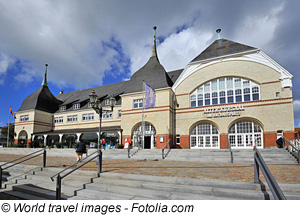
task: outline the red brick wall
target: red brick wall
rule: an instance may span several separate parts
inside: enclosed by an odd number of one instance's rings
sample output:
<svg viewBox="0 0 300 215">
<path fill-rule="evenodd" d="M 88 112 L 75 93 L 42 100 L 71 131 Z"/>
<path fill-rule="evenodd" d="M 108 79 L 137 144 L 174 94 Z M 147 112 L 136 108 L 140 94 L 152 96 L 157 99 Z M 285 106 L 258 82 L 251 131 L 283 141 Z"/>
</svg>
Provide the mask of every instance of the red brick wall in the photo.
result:
<svg viewBox="0 0 300 215">
<path fill-rule="evenodd" d="M 228 134 L 220 134 L 220 149 L 228 149 Z"/>
<path fill-rule="evenodd" d="M 285 138 L 289 140 L 294 139 L 295 139 L 295 132 L 284 132 L 283 134 Z"/>
<path fill-rule="evenodd" d="M 190 149 L 190 137 L 188 136 L 182 136 L 181 134 L 180 139 L 180 145 L 177 145 L 177 147 L 185 149 Z"/>
<path fill-rule="evenodd" d="M 277 138 L 277 133 L 275 132 L 271 133 L 265 133 L 263 134 L 264 140 L 264 148 L 273 146 L 277 146 L 276 142 Z"/>
<path fill-rule="evenodd" d="M 172 136 L 173 135 L 167 134 L 163 134 L 161 135 L 157 135 L 156 138 L 156 148 L 158 149 L 162 149 L 165 145 L 170 138 L 171 144 L 171 146 L 173 141 Z M 160 137 L 164 137 L 164 142 L 160 142 Z"/>
</svg>

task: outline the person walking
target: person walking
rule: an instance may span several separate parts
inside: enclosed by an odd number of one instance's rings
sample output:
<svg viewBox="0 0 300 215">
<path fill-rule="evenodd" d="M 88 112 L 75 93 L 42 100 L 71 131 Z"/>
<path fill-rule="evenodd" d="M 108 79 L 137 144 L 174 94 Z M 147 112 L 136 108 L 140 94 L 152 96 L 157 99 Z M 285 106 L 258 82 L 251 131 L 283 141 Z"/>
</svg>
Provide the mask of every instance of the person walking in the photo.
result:
<svg viewBox="0 0 300 215">
<path fill-rule="evenodd" d="M 104 138 L 102 140 L 102 145 L 105 151 L 106 147 L 106 142 Z"/>
<path fill-rule="evenodd" d="M 75 146 L 77 158 L 77 162 L 81 160 L 82 160 L 82 155 L 88 151 L 86 151 L 86 147 L 85 143 L 83 143 L 81 139 L 79 141 Z"/>
</svg>

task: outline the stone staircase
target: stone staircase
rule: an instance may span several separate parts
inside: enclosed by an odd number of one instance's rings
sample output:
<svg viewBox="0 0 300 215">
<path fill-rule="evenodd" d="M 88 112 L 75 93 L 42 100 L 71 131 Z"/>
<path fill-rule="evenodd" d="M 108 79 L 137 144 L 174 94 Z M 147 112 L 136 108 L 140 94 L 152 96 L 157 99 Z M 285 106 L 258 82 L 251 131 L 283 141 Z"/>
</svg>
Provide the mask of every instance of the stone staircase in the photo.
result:
<svg viewBox="0 0 300 215">
<path fill-rule="evenodd" d="M 62 180 L 62 199 L 103 199 L 107 200 L 118 199 L 156 199 L 160 200 L 171 199 L 200 199 L 271 199 L 273 198 L 267 186 L 256 184 L 249 182 L 241 182 L 210 180 L 203 180 L 188 178 L 170 177 L 166 177 L 113 173 L 102 173 L 100 178 L 96 172 L 78 170 L 73 173 Z M 19 164 L 3 172 L 3 180 L 2 187 L 6 188 L 0 190 L 0 196 L 4 193 L 17 199 L 42 200 L 40 199 L 55 199 L 56 181 L 51 181 L 50 177 L 63 169 L 49 167 L 43 168 L 35 166 Z M 230 161 L 229 150 L 201 150 L 179 149 L 172 149 L 166 160 L 198 162 L 206 162 L 210 163 L 214 162 L 229 163 Z M 275 148 L 259 149 L 262 155 L 267 164 L 297 164 L 296 160 L 287 150 L 274 147 Z M 148 160 L 162 160 L 160 149 L 154 150 L 141 150 L 129 159 Z M 287 199 L 300 199 L 300 184 L 279 184 Z M 253 163 L 253 150 L 233 150 L 234 159 L 234 163 Z M 120 150 L 116 149 L 103 151 L 103 159 L 127 159 L 127 150 Z M 57 156 L 55 151 L 50 152 Z M 70 155 L 74 156 L 74 150 Z M 67 156 L 66 152 L 63 156 Z"/>
<path fill-rule="evenodd" d="M 102 173 L 99 178 L 96 172 L 78 170 L 62 180 L 62 199 L 75 200 L 85 200 L 89 199 L 110 200 L 122 199 L 127 200 L 169 200 L 204 200 L 239 199 L 254 200 L 273 199 L 272 194 L 264 184 L 256 184 L 249 182 L 241 182 L 210 180 L 202 180 L 189 178 L 173 177 L 163 177 L 144 175 L 125 174 L 117 173 Z M 38 200 L 51 200 L 55 199 L 56 180 L 51 181 L 50 177 L 62 169 L 48 167 L 44 168 L 27 165 L 19 165 L 5 172 L 3 188 L 0 193 L 4 193 L 17 199 Z M 300 185 L 296 184 L 280 184 L 281 188 L 288 199 L 300 199 Z"/>
</svg>

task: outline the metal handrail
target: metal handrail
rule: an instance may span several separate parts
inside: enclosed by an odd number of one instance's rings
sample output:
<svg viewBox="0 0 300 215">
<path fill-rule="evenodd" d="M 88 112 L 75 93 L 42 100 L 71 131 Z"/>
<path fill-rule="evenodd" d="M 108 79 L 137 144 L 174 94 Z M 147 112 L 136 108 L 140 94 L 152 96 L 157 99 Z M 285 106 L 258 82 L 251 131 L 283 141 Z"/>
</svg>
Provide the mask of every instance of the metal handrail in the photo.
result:
<svg viewBox="0 0 300 215">
<path fill-rule="evenodd" d="M 128 158 L 130 158 L 134 155 L 141 149 L 140 144 L 138 144 L 138 149 L 131 154 L 130 155 L 130 150 L 133 149 L 133 145 L 131 145 L 129 144 L 127 151 L 128 149 Z"/>
<path fill-rule="evenodd" d="M 94 152 L 88 156 L 87 156 L 81 160 L 76 162 L 77 163 L 74 163 L 64 169 L 50 177 L 53 182 L 55 180 L 53 178 L 59 174 L 60 174 L 65 171 L 69 169 L 77 164 L 82 161 L 86 159 L 96 153 L 98 152 L 96 151 Z"/>
<path fill-rule="evenodd" d="M 231 146 L 231 145 L 228 141 L 228 146 L 230 153 L 230 162 L 233 163 L 233 154 Z"/>
<path fill-rule="evenodd" d="M 73 169 L 69 172 L 61 176 L 60 173 L 53 175 L 55 176 L 50 177 L 53 182 L 53 180 L 52 178 L 57 175 L 56 190 L 56 200 L 61 200 L 61 180 L 67 176 L 74 172 L 94 159 L 97 158 L 98 158 L 98 176 L 99 178 L 101 171 L 102 173 L 102 153 L 101 149 L 99 152 L 97 149 L 97 155 L 91 158 L 79 166 Z M 95 152 L 93 153 L 87 157 L 85 158 L 91 157 Z M 73 166 L 79 162 L 77 162 L 71 165 L 72 166 Z M 71 168 L 70 167 L 70 166 L 66 168 L 67 169 Z M 61 171 L 62 172 L 66 171 L 65 170 Z"/>
<path fill-rule="evenodd" d="M 296 148 L 293 144 L 290 143 L 290 141 L 288 141 L 283 135 L 282 138 L 284 142 L 285 143 L 289 144 L 297 153 L 297 157 L 298 165 L 300 165 L 300 150 Z M 284 143 L 283 148 L 285 145 Z"/>
<path fill-rule="evenodd" d="M 23 163 L 24 162 L 27 161 L 36 157 L 40 156 L 41 154 L 43 154 L 43 167 L 46 167 L 46 149 L 47 149 L 47 147 L 44 148 L 35 152 L 29 154 L 8 162 L 4 163 L 4 164 L 0 165 L 0 189 L 2 189 L 2 175 L 3 175 L 3 170 L 9 169 L 7 169 L 12 167 L 21 163 Z M 7 165 L 7 164 L 11 164 L 10 166 L 7 166 L 8 167 L 2 168 L 2 166 Z M 15 161 L 21 160 L 21 161 L 17 162 L 17 163 L 13 163 L 13 164 L 10 163 L 15 162 Z M 26 158 L 27 157 L 31 155 L 34 155 L 35 156 L 29 157 L 29 158 Z M 37 154 L 36 153 L 41 152 L 41 153 Z M 26 159 L 22 160 L 21 159 L 26 158 Z M 42 150 L 43 152 L 41 152 Z M 36 155 L 34 155 L 35 153 Z"/>
<path fill-rule="evenodd" d="M 165 159 L 169 153 L 171 149 L 171 145 L 170 138 L 162 149 L 162 159 Z M 166 154 L 164 154 L 164 151 L 168 145 L 169 145 L 169 146 L 168 150 Z"/>
<path fill-rule="evenodd" d="M 273 195 L 275 200 L 286 200 L 286 198 L 276 181 L 269 169 L 256 146 L 254 146 L 254 183 L 260 183 L 259 176 L 259 168 L 260 168 L 264 176 L 271 191 Z"/>
</svg>

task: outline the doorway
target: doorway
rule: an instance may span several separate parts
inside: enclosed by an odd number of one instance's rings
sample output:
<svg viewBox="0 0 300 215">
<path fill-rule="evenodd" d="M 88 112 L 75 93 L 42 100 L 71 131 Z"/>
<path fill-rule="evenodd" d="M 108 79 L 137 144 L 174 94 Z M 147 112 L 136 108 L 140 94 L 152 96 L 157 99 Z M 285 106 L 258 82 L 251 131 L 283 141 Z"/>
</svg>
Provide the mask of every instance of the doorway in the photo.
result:
<svg viewBox="0 0 300 215">
<path fill-rule="evenodd" d="M 144 149 L 150 149 L 151 147 L 151 136 L 145 136 L 144 139 Z"/>
</svg>

